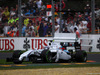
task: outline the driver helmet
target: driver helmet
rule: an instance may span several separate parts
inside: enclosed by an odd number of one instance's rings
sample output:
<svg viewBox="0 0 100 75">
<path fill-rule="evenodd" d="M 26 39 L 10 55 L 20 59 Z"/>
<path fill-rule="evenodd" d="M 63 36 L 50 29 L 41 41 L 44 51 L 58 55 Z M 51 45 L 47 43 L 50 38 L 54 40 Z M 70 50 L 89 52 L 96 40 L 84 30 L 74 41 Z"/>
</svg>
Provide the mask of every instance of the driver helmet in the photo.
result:
<svg viewBox="0 0 100 75">
<path fill-rule="evenodd" d="M 45 48 L 44 46 L 44 50 L 49 50 L 49 47 L 47 45 Z"/>
</svg>

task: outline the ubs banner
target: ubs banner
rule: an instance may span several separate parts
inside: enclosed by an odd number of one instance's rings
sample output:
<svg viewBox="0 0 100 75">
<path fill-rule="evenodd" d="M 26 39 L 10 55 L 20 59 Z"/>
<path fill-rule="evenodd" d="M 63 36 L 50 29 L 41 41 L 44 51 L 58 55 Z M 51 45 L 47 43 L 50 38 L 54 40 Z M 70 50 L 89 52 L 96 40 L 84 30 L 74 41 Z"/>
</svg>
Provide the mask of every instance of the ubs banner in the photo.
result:
<svg viewBox="0 0 100 75">
<path fill-rule="evenodd" d="M 33 49 L 31 50 L 37 49 L 41 49 L 46 46 L 47 46 L 51 39 L 52 40 L 54 39 L 51 37 L 43 37 L 45 38 L 38 37 L 40 38 L 34 37 L 26 37 L 28 38 L 24 37 L 12 37 L 14 38 L 8 37 L 10 38 L 6 37 L 8 38 L 0 38 L 0 51 L 2 51 L 7 50 L 5 51 L 10 50 L 28 50 Z M 83 44 L 82 49 L 87 51 L 87 52 L 91 51 L 92 52 L 100 52 L 100 35 L 82 35 L 81 39 L 82 37 L 82 46 Z"/>
<path fill-rule="evenodd" d="M 23 38 L 25 37 L 22 37 L 18 38 L 0 38 L 0 51 L 9 50 L 25 50 L 34 49 L 32 50 L 37 49 L 41 49 L 46 46 L 47 46 L 49 41 L 53 39 L 54 38 L 28 38 L 30 37 L 26 38 L 27 37 Z"/>
</svg>

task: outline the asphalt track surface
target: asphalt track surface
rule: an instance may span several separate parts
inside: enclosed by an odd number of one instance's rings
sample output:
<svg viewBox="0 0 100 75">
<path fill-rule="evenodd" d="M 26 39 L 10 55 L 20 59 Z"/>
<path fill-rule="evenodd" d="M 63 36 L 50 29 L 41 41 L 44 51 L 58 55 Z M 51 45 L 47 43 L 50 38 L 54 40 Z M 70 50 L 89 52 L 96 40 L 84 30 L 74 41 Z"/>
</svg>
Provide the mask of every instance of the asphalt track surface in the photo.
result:
<svg viewBox="0 0 100 75">
<path fill-rule="evenodd" d="M 94 54 L 96 53 L 92 54 L 88 54 L 87 56 L 88 60 L 87 58 L 88 61 L 100 62 L 100 54 Z M 12 53 L 6 53 L 0 52 L 0 59 L 5 59 L 12 56 Z"/>
</svg>

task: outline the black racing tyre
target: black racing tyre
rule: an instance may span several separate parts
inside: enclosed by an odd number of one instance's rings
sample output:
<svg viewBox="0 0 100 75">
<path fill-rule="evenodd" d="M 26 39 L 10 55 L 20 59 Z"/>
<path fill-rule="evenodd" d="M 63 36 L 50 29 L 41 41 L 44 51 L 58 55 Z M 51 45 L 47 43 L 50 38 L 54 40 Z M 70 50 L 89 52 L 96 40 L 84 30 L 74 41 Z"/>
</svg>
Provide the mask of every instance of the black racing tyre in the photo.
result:
<svg viewBox="0 0 100 75">
<path fill-rule="evenodd" d="M 81 50 L 79 51 L 77 51 L 75 55 L 75 61 L 78 62 L 86 62 L 87 60 L 87 53 L 85 51 Z"/>
<path fill-rule="evenodd" d="M 32 54 L 29 58 L 29 59 L 32 63 L 36 63 L 37 61 L 37 56 L 33 55 Z"/>
<path fill-rule="evenodd" d="M 41 53 L 41 57 L 44 62 L 48 62 L 48 63 L 52 62 L 52 53 L 48 50 L 43 50 Z"/>
<path fill-rule="evenodd" d="M 22 53 L 21 50 L 18 50 L 14 51 L 14 52 L 12 56 L 14 65 L 15 64 L 21 64 L 22 62 L 23 61 L 19 61 L 19 58 Z"/>
</svg>

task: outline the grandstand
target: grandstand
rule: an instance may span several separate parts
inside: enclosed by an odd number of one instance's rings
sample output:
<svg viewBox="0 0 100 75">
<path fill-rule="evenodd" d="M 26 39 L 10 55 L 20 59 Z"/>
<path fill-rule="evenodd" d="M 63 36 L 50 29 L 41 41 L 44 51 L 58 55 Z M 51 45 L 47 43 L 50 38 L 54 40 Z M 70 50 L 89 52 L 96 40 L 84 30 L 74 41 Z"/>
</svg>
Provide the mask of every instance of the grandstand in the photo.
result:
<svg viewBox="0 0 100 75">
<path fill-rule="evenodd" d="M 22 0 L 21 7 L 21 12 L 22 20 L 21 24 L 22 29 L 21 34 L 22 37 L 48 37 L 52 36 L 52 20 L 52 16 L 48 16 L 47 13 L 48 9 L 47 9 L 45 0 Z M 65 29 L 67 29 L 67 31 L 71 33 L 76 33 L 72 30 L 76 27 L 79 30 L 80 34 L 91 34 L 92 22 L 91 24 L 92 17 L 91 12 L 91 5 L 92 5 L 90 0 L 81 0 L 83 1 L 75 0 L 77 1 L 69 0 L 61 0 L 66 3 L 66 8 L 62 9 L 62 19 L 59 14 L 61 11 L 60 12 L 58 11 L 54 13 L 55 17 L 55 23 L 56 21 L 59 27 L 58 29 L 60 30 L 61 28 L 61 32 L 65 32 Z M 14 0 L 14 3 L 10 4 L 12 5 L 9 5 L 11 1 L 10 0 L 6 0 L 8 1 L 8 4 L 5 2 L 1 0 L 0 2 L 2 3 L 0 7 L 0 36 L 3 37 L 18 37 L 19 35 L 19 29 L 20 27 L 18 13 L 18 1 Z M 95 33 L 98 34 L 100 33 L 100 9 L 99 4 L 98 6 L 99 1 L 95 1 Z M 58 7 L 59 9 L 59 1 L 58 1 L 53 5 L 56 5 L 56 9 Z M 74 3 L 77 3 L 76 6 L 70 6 Z M 51 1 L 47 1 L 49 5 L 51 2 Z M 8 35 L 8 31 L 13 32 L 9 34 Z M 80 5 L 81 6 L 77 8 L 78 5 Z M 10 35 L 14 33 L 14 35 Z M 60 24 L 61 21 L 61 26 Z M 57 28 L 56 26 L 55 28 Z"/>
</svg>

